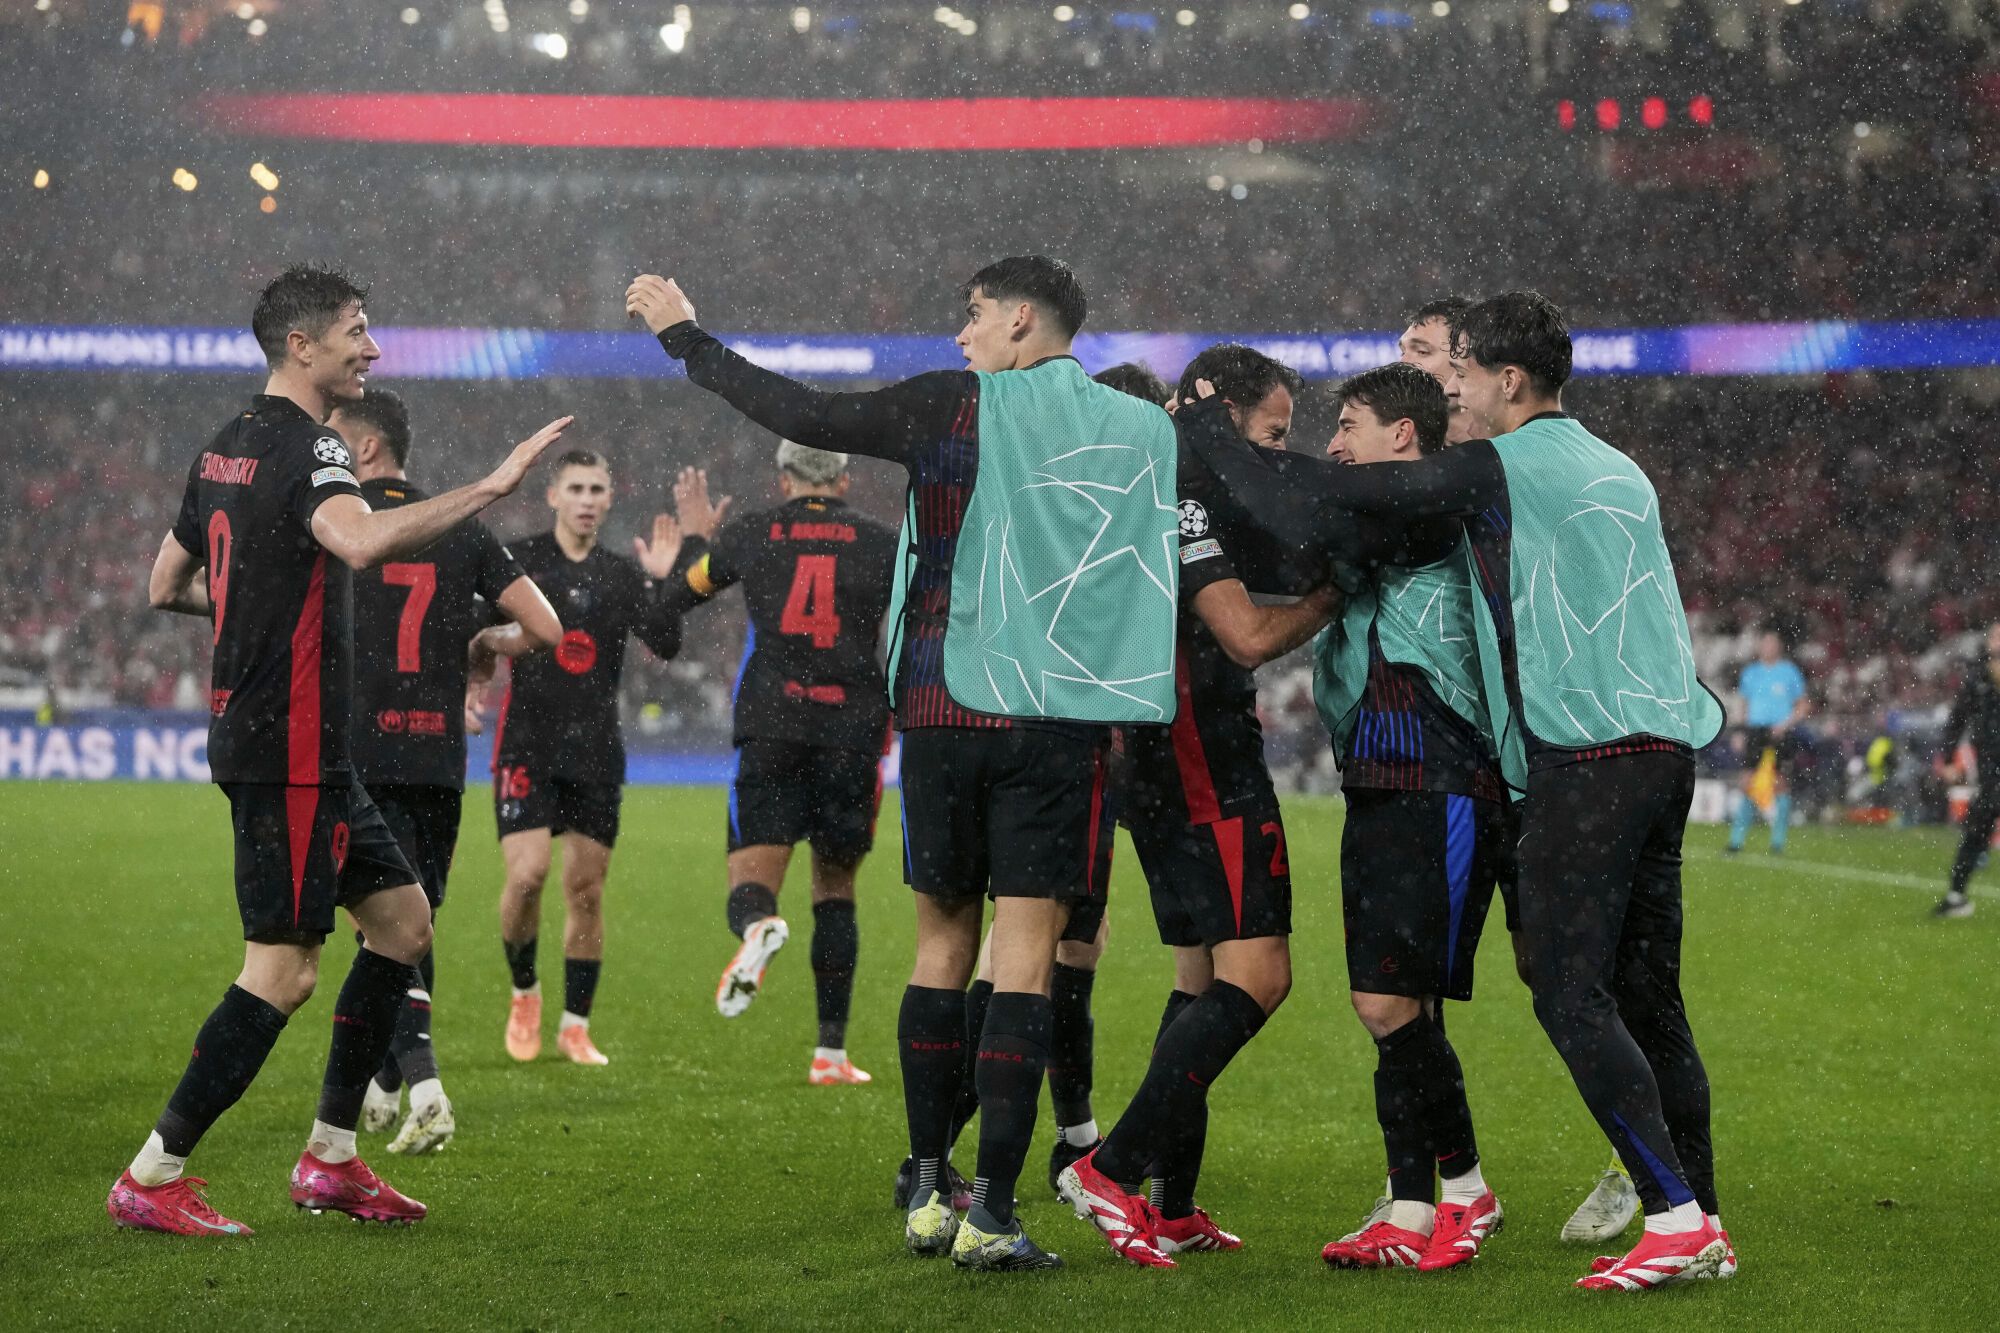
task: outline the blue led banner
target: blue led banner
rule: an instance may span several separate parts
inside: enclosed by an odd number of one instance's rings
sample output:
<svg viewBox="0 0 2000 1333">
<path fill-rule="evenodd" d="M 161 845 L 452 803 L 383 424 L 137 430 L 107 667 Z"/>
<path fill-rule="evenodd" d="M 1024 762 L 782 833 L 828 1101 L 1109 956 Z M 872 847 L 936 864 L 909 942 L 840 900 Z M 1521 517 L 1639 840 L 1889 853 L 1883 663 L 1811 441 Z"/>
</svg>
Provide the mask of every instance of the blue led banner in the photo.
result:
<svg viewBox="0 0 2000 1333">
<path fill-rule="evenodd" d="M 1762 375 L 1962 368 L 2000 365 L 2000 319 L 1864 323 L 1832 321 L 1577 331 L 1574 368 L 1579 375 Z M 377 373 L 390 377 L 482 380 L 671 378 L 682 372 L 641 332 L 383 327 L 374 331 L 385 352 Z M 177 373 L 257 373 L 265 364 L 252 336 L 239 328 L 0 325 L 0 371 L 131 371 Z M 1337 379 L 1396 358 L 1394 332 L 1284 334 L 1108 333 L 1079 336 L 1076 353 L 1092 372 L 1122 361 L 1138 361 L 1170 379 L 1204 347 L 1223 340 L 1247 342 L 1295 367 L 1308 379 Z M 722 334 L 731 347 L 774 371 L 816 381 L 888 381 L 963 363 L 948 336 Z"/>
</svg>

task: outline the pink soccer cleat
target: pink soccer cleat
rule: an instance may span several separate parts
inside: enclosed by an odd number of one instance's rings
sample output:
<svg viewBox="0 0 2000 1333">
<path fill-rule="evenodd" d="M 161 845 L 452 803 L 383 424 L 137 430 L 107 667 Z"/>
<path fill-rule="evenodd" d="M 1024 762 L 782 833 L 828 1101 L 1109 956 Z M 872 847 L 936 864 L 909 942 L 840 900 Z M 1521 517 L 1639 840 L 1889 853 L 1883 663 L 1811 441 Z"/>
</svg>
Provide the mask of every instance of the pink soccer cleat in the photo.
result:
<svg viewBox="0 0 2000 1333">
<path fill-rule="evenodd" d="M 252 1228 L 218 1214 L 201 1196 L 207 1182 L 199 1178 L 182 1177 L 158 1186 L 139 1185 L 128 1170 L 117 1179 L 106 1201 L 106 1212 L 119 1227 L 188 1236 L 250 1236 Z"/>
<path fill-rule="evenodd" d="M 1199 1251 L 1234 1250 L 1243 1247 L 1241 1238 L 1216 1226 L 1206 1212 L 1198 1207 L 1188 1217 L 1169 1219 L 1155 1215 L 1155 1236 L 1157 1248 L 1165 1254 Z"/>
<path fill-rule="evenodd" d="M 1058 1179 L 1058 1192 L 1080 1218 L 1091 1222 L 1105 1237 L 1116 1255 L 1137 1266 L 1170 1269 L 1178 1265 L 1161 1250 L 1154 1232 L 1158 1219 L 1147 1201 L 1128 1193 L 1095 1168 L 1097 1149 L 1063 1170 Z"/>
<path fill-rule="evenodd" d="M 1645 1233 L 1633 1250 L 1601 1269 L 1602 1259 L 1592 1265 L 1592 1272 L 1574 1284 L 1586 1290 L 1641 1292 L 1717 1275 L 1730 1248 L 1717 1229 L 1705 1222 L 1698 1230 L 1672 1234 Z"/>
<path fill-rule="evenodd" d="M 424 1204 L 401 1194 L 381 1179 L 358 1157 L 339 1164 L 328 1164 L 307 1151 L 302 1154 L 291 1176 L 290 1197 L 295 1206 L 317 1214 L 326 1211 L 342 1212 L 358 1220 L 407 1225 L 424 1219 L 428 1210 Z"/>
<path fill-rule="evenodd" d="M 1721 1229 L 1719 1233 L 1725 1248 L 1724 1255 L 1714 1274 L 1696 1274 L 1697 1277 L 1713 1277 L 1717 1279 L 1728 1279 L 1736 1274 L 1738 1263 L 1731 1239 L 1726 1229 Z M 1596 1257 L 1591 1266 L 1591 1274 L 1605 1274 L 1621 1262 L 1621 1256 L 1608 1255 Z"/>
<path fill-rule="evenodd" d="M 1415 1268 L 1430 1248 L 1432 1237 L 1383 1221 L 1367 1226 L 1355 1239 L 1334 1241 L 1323 1247 L 1322 1258 L 1330 1266 L 1345 1269 Z"/>
<path fill-rule="evenodd" d="M 1428 1247 L 1417 1265 L 1420 1271 L 1430 1272 L 1452 1267 L 1477 1257 L 1486 1239 L 1500 1230 L 1504 1223 L 1504 1214 L 1493 1192 L 1488 1190 L 1471 1204 L 1443 1203 L 1436 1208 L 1434 1230 Z"/>
<path fill-rule="evenodd" d="M 809 1069 L 809 1084 L 813 1086 L 852 1085 L 868 1084 L 873 1081 L 871 1074 L 856 1067 L 851 1060 L 844 1058 L 838 1062 L 815 1056 Z"/>
</svg>

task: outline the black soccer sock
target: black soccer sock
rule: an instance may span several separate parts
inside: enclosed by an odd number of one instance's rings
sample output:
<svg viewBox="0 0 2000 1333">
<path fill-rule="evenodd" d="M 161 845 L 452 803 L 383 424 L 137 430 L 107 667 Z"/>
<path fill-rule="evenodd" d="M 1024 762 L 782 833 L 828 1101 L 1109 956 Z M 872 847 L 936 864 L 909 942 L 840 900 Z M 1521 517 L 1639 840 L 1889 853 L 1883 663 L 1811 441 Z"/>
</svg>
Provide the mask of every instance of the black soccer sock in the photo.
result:
<svg viewBox="0 0 2000 1333">
<path fill-rule="evenodd" d="M 1059 1128 L 1080 1125 L 1094 1119 L 1091 1098 L 1093 1080 L 1094 1026 L 1090 1003 L 1095 971 L 1056 963 L 1051 978 L 1051 1035 L 1047 1074 L 1054 1117 Z"/>
<path fill-rule="evenodd" d="M 183 1158 L 191 1154 L 203 1134 L 247 1090 L 288 1022 L 287 1017 L 268 1002 L 232 984 L 200 1029 L 189 1062 L 155 1127 L 167 1153 Z"/>
<path fill-rule="evenodd" d="M 777 895 L 770 887 L 756 883 L 744 883 L 731 886 L 727 897 L 726 912 L 728 924 L 732 933 L 741 938 L 754 922 L 777 914 Z"/>
<path fill-rule="evenodd" d="M 514 988 L 519 991 L 531 990 L 537 983 L 537 958 L 538 936 L 532 936 L 524 942 L 516 943 L 504 940 L 502 942 Z"/>
<path fill-rule="evenodd" d="M 582 1018 L 589 1018 L 601 975 L 602 961 L 598 959 L 566 958 L 565 962 L 564 1011 Z"/>
<path fill-rule="evenodd" d="M 1267 1021 L 1263 1008 L 1246 991 L 1218 979 L 1180 1014 L 1156 1046 L 1146 1075 L 1130 1104 L 1097 1153 L 1096 1168 L 1121 1185 L 1129 1186 L 1144 1176 L 1152 1162 L 1175 1163 L 1187 1160 L 1189 1135 L 1205 1131 L 1205 1120 L 1191 1108 L 1206 1099 L 1208 1088 Z"/>
<path fill-rule="evenodd" d="M 334 1006 L 333 1031 L 316 1119 L 336 1129 L 351 1130 L 357 1125 L 368 1080 L 380 1065 L 394 1035 L 397 1017 L 407 990 L 419 980 L 415 968 L 364 948 L 358 952 Z"/>
<path fill-rule="evenodd" d="M 1198 998 L 1193 994 L 1176 989 L 1171 991 L 1164 1007 L 1154 1042 L 1155 1049 L 1184 1009 Z"/>
<path fill-rule="evenodd" d="M 1016 1183 L 1033 1137 L 1044 1070 L 1048 1062 L 1052 1020 L 1050 999 L 1033 992 L 994 993 L 979 1048 L 976 1080 L 982 1119 L 974 1194 L 975 1201 L 1001 1228 L 1011 1224 Z"/>
<path fill-rule="evenodd" d="M 417 966 L 421 981 L 421 996 L 414 987 L 406 997 L 398 1016 L 396 1032 L 389 1051 L 372 1081 L 385 1091 L 396 1092 L 407 1082 L 412 1083 L 438 1076 L 434 1053 L 430 1052 L 429 1029 L 435 970 L 434 951 L 427 953 Z M 417 1053 L 420 1045 L 425 1053 Z"/>
<path fill-rule="evenodd" d="M 965 992 L 964 1055 L 960 1080 L 953 1108 L 947 1152 L 955 1146 L 964 1129 L 980 1108 L 976 1080 L 977 1056 L 994 990 L 991 981 L 975 980 Z"/>
<path fill-rule="evenodd" d="M 811 950 L 819 1033 L 818 1046 L 837 1049 L 844 1048 L 858 953 L 858 928 L 854 902 L 849 899 L 833 899 L 814 903 L 814 927 Z"/>
<path fill-rule="evenodd" d="M 1173 1160 L 1155 1159 L 1149 1171 L 1153 1178 L 1150 1194 L 1150 1202 L 1167 1217 L 1178 1218 L 1192 1213 L 1206 1135 L 1207 1107 L 1205 1100 L 1198 1104 L 1198 1115 L 1192 1118 L 1190 1131 Z M 1162 1013 L 1154 1044 L 1155 1049 L 1182 1012 L 1198 997 L 1193 994 L 1176 989 L 1171 991 Z"/>
<path fill-rule="evenodd" d="M 953 1108 L 965 1060 L 966 996 L 963 990 L 909 986 L 905 990 L 898 1017 L 898 1041 L 915 1189 L 937 1187 L 949 1147 Z"/>
<path fill-rule="evenodd" d="M 412 1085 L 438 1077 L 438 1068 L 431 1034 L 434 975 L 433 953 L 428 953 L 417 965 L 418 979 L 407 991 L 399 1012 L 389 1055 L 383 1066 L 384 1073 L 393 1067 L 398 1069 L 402 1080 Z M 375 1081 L 387 1090 L 394 1088 L 378 1073 Z"/>
<path fill-rule="evenodd" d="M 1377 1040 L 1378 1062 L 1375 1079 L 1377 1113 L 1387 1154 L 1391 1197 L 1430 1204 L 1435 1200 L 1434 1180 L 1439 1170 L 1455 1177 L 1471 1170 L 1479 1161 L 1459 1060 L 1439 1026 L 1428 1016 L 1420 1013 L 1417 1018 Z"/>
</svg>

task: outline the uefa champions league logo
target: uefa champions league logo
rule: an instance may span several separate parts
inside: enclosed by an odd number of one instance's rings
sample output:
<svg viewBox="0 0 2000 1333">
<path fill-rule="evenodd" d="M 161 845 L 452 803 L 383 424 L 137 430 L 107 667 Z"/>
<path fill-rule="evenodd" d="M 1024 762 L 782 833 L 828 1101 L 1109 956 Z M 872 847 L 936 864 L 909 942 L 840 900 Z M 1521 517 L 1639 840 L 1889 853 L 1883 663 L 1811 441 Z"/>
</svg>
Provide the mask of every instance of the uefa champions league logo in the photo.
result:
<svg viewBox="0 0 2000 1333">
<path fill-rule="evenodd" d="M 344 443 L 335 437 L 328 436 L 319 438 L 314 445 L 315 456 L 322 462 L 341 467 L 351 466 L 351 457 Z"/>
<path fill-rule="evenodd" d="M 1178 525 L 1181 536 L 1187 538 L 1197 538 L 1206 534 L 1209 528 L 1208 516 L 1203 505 L 1196 501 L 1190 499 L 1181 501 L 1178 506 Z"/>
</svg>

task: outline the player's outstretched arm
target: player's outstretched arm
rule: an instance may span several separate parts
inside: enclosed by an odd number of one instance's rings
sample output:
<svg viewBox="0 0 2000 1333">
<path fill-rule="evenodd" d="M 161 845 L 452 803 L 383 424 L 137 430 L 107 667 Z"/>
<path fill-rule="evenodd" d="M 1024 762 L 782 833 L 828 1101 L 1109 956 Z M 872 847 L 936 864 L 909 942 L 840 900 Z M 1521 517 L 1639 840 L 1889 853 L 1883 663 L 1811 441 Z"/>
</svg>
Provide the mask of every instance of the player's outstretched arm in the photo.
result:
<svg viewBox="0 0 2000 1333">
<path fill-rule="evenodd" d="M 945 436 L 964 399 L 963 372 L 934 372 L 866 393 L 828 393 L 766 370 L 726 347 L 696 323 L 694 308 L 676 281 L 647 273 L 635 279 L 626 292 L 627 317 L 642 319 L 670 356 L 684 362 L 690 381 L 721 396 L 745 416 L 784 438 L 809 447 L 863 455 L 908 464 L 920 447 Z"/>
<path fill-rule="evenodd" d="M 169 533 L 163 540 L 149 579 L 149 601 L 152 609 L 206 617 L 210 615 L 211 605 L 205 585 L 196 582 L 196 576 L 204 566 L 203 559 L 187 550 L 173 534 Z"/>
<path fill-rule="evenodd" d="M 356 495 L 337 495 L 318 505 L 311 518 L 313 535 L 323 547 L 352 568 L 363 569 L 425 548 L 459 523 L 516 490 L 528 472 L 575 418 L 571 415 L 555 420 L 518 445 L 502 464 L 481 481 L 411 505 L 376 513 Z"/>
<path fill-rule="evenodd" d="M 1235 664 L 1252 670 L 1301 646 L 1340 613 L 1344 605 L 1344 594 L 1332 585 L 1323 586 L 1290 603 L 1263 605 L 1252 602 L 1243 581 L 1231 579 L 1204 586 L 1193 598 L 1193 609 Z"/>
</svg>

